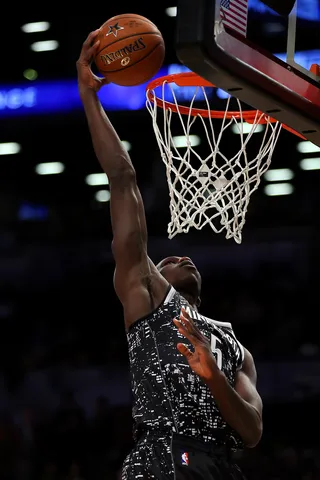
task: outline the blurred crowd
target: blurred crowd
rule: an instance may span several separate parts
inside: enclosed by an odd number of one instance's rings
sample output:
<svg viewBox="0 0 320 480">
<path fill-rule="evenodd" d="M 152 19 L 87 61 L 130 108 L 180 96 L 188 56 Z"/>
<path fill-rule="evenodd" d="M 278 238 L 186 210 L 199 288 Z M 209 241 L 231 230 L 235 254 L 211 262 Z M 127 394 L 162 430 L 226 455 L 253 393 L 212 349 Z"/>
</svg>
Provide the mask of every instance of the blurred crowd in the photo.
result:
<svg viewBox="0 0 320 480">
<path fill-rule="evenodd" d="M 125 453 L 131 445 L 131 432 L 130 407 L 110 409 L 108 401 L 104 396 L 97 399 L 93 415 L 89 418 L 81 407 L 77 403 L 71 391 L 62 395 L 60 403 L 54 412 L 23 410 L 20 414 L 2 417 L 0 423 L 0 478 L 8 480 L 64 480 L 115 479 Z"/>
<path fill-rule="evenodd" d="M 93 415 L 89 418 L 77 403 L 71 391 L 61 396 L 60 406 L 49 416 L 45 412 L 25 410 L 18 415 L 0 417 L 0 479 L 8 480 L 119 480 L 122 462 L 126 454 L 132 446 L 131 429 L 131 406 L 111 407 L 105 397 L 97 398 Z M 320 480 L 320 442 L 316 445 L 307 431 L 295 430 L 296 436 L 291 435 L 290 424 L 287 431 L 283 431 L 284 426 L 281 420 L 285 406 L 267 411 L 268 425 L 264 439 L 259 446 L 254 449 L 236 454 L 236 460 L 250 480 Z M 290 412 L 293 416 L 291 424 L 293 424 L 295 415 L 303 414 L 306 407 L 301 405 Z"/>
<path fill-rule="evenodd" d="M 106 384 L 105 392 L 96 394 L 88 379 L 79 379 L 82 391 L 93 396 L 92 408 L 86 409 L 66 374 L 96 367 L 110 371 L 120 368 L 128 373 L 127 345 L 122 319 L 121 307 L 114 294 L 108 273 L 104 271 L 85 275 L 87 279 L 73 277 L 60 289 L 43 292 L 35 298 L 27 292 L 16 295 L 14 309 L 0 307 L 2 338 L 0 384 L 0 480 L 118 480 L 123 459 L 132 446 L 132 431 L 130 395 L 124 400 L 120 389 Z M 241 342 L 251 350 L 257 362 L 273 362 L 277 365 L 292 361 L 303 362 L 307 378 L 309 361 L 319 362 L 319 345 L 312 326 L 311 313 L 317 298 L 315 291 L 317 284 L 304 283 L 303 279 L 285 267 L 276 269 L 265 266 L 258 273 L 245 277 L 233 270 L 211 277 L 204 275 L 202 312 L 223 321 L 231 321 Z M 317 416 L 318 397 L 309 395 L 307 399 L 301 396 L 291 404 L 272 405 L 269 399 L 265 407 L 265 435 L 260 445 L 255 449 L 237 454 L 238 460 L 249 480 L 320 480 L 320 446 L 312 426 Z M 50 372 L 42 391 L 46 390 L 48 397 L 53 392 L 58 396 L 49 407 L 42 400 L 35 386 L 42 372 Z M 10 299 L 10 292 L 6 292 L 6 300 Z M 125 379 L 129 391 L 129 377 Z"/>
</svg>

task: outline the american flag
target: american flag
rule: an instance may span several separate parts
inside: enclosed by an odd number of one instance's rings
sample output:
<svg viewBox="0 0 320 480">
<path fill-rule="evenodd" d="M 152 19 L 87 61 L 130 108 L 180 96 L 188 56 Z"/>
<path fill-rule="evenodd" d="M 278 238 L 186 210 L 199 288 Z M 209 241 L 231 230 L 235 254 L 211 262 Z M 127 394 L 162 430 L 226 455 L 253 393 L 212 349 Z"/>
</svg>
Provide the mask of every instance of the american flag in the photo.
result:
<svg viewBox="0 0 320 480">
<path fill-rule="evenodd" d="M 222 22 L 224 26 L 235 31 L 241 35 L 246 36 L 247 30 L 248 0 L 220 0 L 220 14 Z"/>
</svg>

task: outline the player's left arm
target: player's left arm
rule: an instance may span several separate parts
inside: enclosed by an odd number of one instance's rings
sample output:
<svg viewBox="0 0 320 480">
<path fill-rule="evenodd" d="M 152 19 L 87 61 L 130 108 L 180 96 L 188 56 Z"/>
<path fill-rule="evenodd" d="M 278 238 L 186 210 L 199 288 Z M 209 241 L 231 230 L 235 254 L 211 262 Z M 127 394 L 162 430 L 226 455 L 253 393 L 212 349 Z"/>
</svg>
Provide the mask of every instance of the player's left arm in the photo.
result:
<svg viewBox="0 0 320 480">
<path fill-rule="evenodd" d="M 263 407 L 262 400 L 257 390 L 257 374 L 254 360 L 250 352 L 246 349 L 244 349 L 244 360 L 241 369 L 236 373 L 235 387 L 235 391 L 246 404 L 251 408 L 253 421 L 252 424 L 252 439 L 247 442 L 247 447 L 255 447 L 261 438 L 263 429 L 262 414 Z"/>
<path fill-rule="evenodd" d="M 256 387 L 257 375 L 252 355 L 250 354 L 248 350 L 244 349 L 244 361 L 241 369 L 237 371 L 234 389 L 229 383 L 225 375 L 219 369 L 219 372 L 215 370 L 211 378 L 207 383 L 213 395 L 222 416 L 229 426 L 239 434 L 247 448 L 254 448 L 259 442 L 261 438 L 263 429 L 262 414 L 262 401 Z"/>
<path fill-rule="evenodd" d="M 183 308 L 179 319 L 173 320 L 179 331 L 183 335 L 190 341 L 194 348 L 193 352 L 185 345 L 180 342 L 177 346 L 178 350 L 185 356 L 191 368 L 208 386 L 213 396 L 222 416 L 231 428 L 236 431 L 243 440 L 247 447 L 252 448 L 258 444 L 261 438 L 263 429 L 262 416 L 262 400 L 256 389 L 257 375 L 252 355 L 250 354 L 248 350 L 244 349 L 244 360 L 241 369 L 237 372 L 234 387 L 230 385 L 229 381 L 223 372 L 219 368 L 212 352 L 210 343 L 195 325 L 193 321 Z"/>
<path fill-rule="evenodd" d="M 262 400 L 256 389 L 257 375 L 256 370 L 252 356 L 248 350 L 244 349 L 244 361 L 241 369 L 237 371 L 234 389 L 229 383 L 225 375 L 221 371 L 213 373 L 212 377 L 208 384 L 222 416 L 231 428 L 237 432 L 242 439 L 247 448 L 253 448 L 258 444 L 261 438 L 263 429 L 262 416 Z"/>
</svg>

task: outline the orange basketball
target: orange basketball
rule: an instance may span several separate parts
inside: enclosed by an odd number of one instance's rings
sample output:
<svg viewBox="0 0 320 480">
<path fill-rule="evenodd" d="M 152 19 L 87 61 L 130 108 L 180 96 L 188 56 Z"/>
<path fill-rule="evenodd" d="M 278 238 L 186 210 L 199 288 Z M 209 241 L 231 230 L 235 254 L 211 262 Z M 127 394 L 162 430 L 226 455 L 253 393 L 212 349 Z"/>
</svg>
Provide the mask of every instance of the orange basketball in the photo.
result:
<svg viewBox="0 0 320 480">
<path fill-rule="evenodd" d="M 100 73 L 113 83 L 124 86 L 132 86 L 141 84 L 151 79 L 158 71 L 162 65 L 165 54 L 165 47 L 163 38 L 159 30 L 151 21 L 144 17 L 134 14 L 123 14 L 111 18 L 102 25 L 98 38 L 100 42 L 99 50 L 95 58 L 95 63 Z"/>
</svg>

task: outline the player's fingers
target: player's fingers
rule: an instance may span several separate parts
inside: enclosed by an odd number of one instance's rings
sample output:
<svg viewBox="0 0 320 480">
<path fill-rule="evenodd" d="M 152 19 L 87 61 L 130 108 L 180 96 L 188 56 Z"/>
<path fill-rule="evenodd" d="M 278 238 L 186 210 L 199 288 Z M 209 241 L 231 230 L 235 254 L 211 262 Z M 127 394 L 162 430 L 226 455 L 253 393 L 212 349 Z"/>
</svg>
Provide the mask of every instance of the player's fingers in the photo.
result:
<svg viewBox="0 0 320 480">
<path fill-rule="evenodd" d="M 193 321 L 191 317 L 184 307 L 182 307 L 180 315 L 180 317 L 183 322 L 191 332 L 192 328 L 195 331 L 199 330 L 195 327 L 195 326 Z"/>
<path fill-rule="evenodd" d="M 95 55 L 100 44 L 100 40 L 96 38 L 99 31 L 98 29 L 97 31 L 93 32 L 90 33 L 88 37 L 84 43 L 80 54 L 79 61 L 80 64 L 89 64 L 92 62 L 94 55 Z"/>
<path fill-rule="evenodd" d="M 187 346 L 181 343 L 178 343 L 177 346 L 178 351 L 188 359 L 191 359 L 193 355 L 193 353 L 189 350 Z"/>
<path fill-rule="evenodd" d="M 100 30 L 101 29 L 97 29 L 94 31 L 90 32 L 88 36 L 84 42 L 83 45 L 83 49 L 86 50 L 90 48 L 95 40 Z"/>
<path fill-rule="evenodd" d="M 181 320 L 181 316 L 178 318 L 174 318 L 173 321 L 176 326 L 184 335 L 188 335 L 189 333 L 186 326 Z"/>
<path fill-rule="evenodd" d="M 103 87 L 103 86 L 108 84 L 110 83 L 108 79 L 107 78 L 98 76 L 92 73 L 93 76 L 95 80 L 99 85 L 99 89 Z"/>
<path fill-rule="evenodd" d="M 99 78 L 101 85 L 102 86 L 109 84 L 111 82 L 105 77 L 101 78 Z"/>
<path fill-rule="evenodd" d="M 187 329 L 187 330 L 191 331 L 191 324 L 190 320 L 186 317 L 185 316 L 182 312 L 180 315 L 180 320 Z"/>
<path fill-rule="evenodd" d="M 82 51 L 81 57 L 83 61 L 87 63 L 91 63 L 97 51 L 100 44 L 100 40 L 97 40 L 92 46 L 87 49 Z"/>
<path fill-rule="evenodd" d="M 202 339 L 202 334 L 198 328 L 197 328 L 189 314 L 188 314 L 184 308 L 181 309 L 180 319 L 188 331 L 192 335 L 196 338 L 200 340 Z"/>
<path fill-rule="evenodd" d="M 181 310 L 181 314 L 182 312 L 183 316 L 189 320 L 191 320 L 191 318 L 189 314 L 185 308 L 186 307 L 182 307 Z"/>
<path fill-rule="evenodd" d="M 173 321 L 176 326 L 178 329 L 179 333 L 183 335 L 186 338 L 194 345 L 196 341 L 195 337 L 190 334 L 190 333 L 184 325 L 180 320 L 175 318 Z"/>
<path fill-rule="evenodd" d="M 180 320 L 190 334 L 200 339 L 201 335 L 201 333 L 194 324 L 190 317 L 188 318 L 185 317 L 183 313 L 181 313 L 180 316 Z"/>
</svg>

